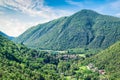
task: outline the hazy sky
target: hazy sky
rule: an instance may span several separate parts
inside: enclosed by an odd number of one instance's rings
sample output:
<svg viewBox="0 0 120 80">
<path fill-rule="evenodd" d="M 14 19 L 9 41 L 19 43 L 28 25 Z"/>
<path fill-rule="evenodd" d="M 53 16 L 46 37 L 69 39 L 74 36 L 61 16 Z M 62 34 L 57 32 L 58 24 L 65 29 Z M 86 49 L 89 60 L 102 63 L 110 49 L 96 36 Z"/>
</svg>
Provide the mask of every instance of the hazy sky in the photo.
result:
<svg viewBox="0 0 120 80">
<path fill-rule="evenodd" d="M 89 9 L 94 10 L 102 14 L 111 15 L 115 16 L 120 17 L 120 0 L 0 0 L 0 31 L 1 31 L 11 36 L 17 36 L 24 32 L 27 29 L 38 24 L 42 23 L 58 18 L 62 16 L 68 16 L 76 12 L 81 10 L 82 9 Z"/>
</svg>

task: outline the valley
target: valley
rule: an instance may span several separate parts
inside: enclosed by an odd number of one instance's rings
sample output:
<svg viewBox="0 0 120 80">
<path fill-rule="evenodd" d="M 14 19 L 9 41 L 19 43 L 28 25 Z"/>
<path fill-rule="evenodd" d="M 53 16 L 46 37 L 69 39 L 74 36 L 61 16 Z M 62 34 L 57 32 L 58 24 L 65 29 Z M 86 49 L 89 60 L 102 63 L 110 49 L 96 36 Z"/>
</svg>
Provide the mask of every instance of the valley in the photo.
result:
<svg viewBox="0 0 120 80">
<path fill-rule="evenodd" d="M 48 23 L 39 24 L 35 26 L 30 28 L 20 35 L 21 36 L 15 37 L 11 37 L 2 32 L 0 32 L 0 80 L 119 80 L 120 78 L 120 18 L 115 17 L 101 14 L 91 10 L 84 9 L 70 16 L 64 17 L 47 22 Z"/>
</svg>

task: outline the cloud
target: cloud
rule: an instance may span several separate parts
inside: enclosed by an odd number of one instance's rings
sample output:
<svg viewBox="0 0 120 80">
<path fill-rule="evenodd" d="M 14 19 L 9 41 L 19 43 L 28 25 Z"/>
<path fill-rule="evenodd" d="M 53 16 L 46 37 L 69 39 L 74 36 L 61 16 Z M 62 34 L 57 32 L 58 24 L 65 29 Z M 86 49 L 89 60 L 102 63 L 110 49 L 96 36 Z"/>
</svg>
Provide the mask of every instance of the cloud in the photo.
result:
<svg viewBox="0 0 120 80">
<path fill-rule="evenodd" d="M 120 17 L 120 0 L 115 0 L 115 1 L 110 3 L 109 6 L 110 9 L 111 7 L 111 12 L 115 12 L 114 15 L 115 16 Z"/>
<path fill-rule="evenodd" d="M 24 13 L 26 13 L 32 16 L 36 16 L 34 15 L 38 16 L 42 16 L 41 15 L 46 18 L 49 16 L 45 15 L 47 12 L 48 10 L 48 12 L 52 10 L 48 7 L 46 6 L 44 6 L 44 0 L 1 0 L 0 3 L 0 5 L 8 8 L 13 10 L 20 11 Z"/>
<path fill-rule="evenodd" d="M 114 2 L 110 3 L 110 7 L 113 9 L 118 10 L 120 10 L 120 0 L 115 0 Z"/>
<path fill-rule="evenodd" d="M 7 34 L 11 35 L 12 36 L 17 36 L 23 32 L 27 29 L 32 25 L 34 25 L 34 23 L 30 23 L 22 22 L 16 19 L 10 19 L 8 20 L 4 19 L 0 19 L 0 30 L 1 30 Z"/>
<path fill-rule="evenodd" d="M 28 14 L 32 16 L 38 16 L 43 18 L 47 18 L 46 19 L 53 17 L 51 18 L 55 18 L 63 16 L 63 14 L 61 13 L 60 15 L 61 10 L 56 9 L 58 10 L 56 11 L 57 10 L 53 8 L 46 5 L 45 4 L 44 0 L 1 0 L 0 3 L 0 5 L 8 8 L 16 11 L 21 11 L 23 13 Z M 68 13 L 67 12 L 63 10 L 62 9 L 62 13 L 64 11 L 64 13 Z"/>
<path fill-rule="evenodd" d="M 120 13 L 117 13 L 116 16 L 119 17 L 120 17 Z"/>
<path fill-rule="evenodd" d="M 44 0 L 0 0 L 0 7 L 1 7 L 5 8 L 18 12 L 14 15 L 10 15 L 8 12 L 9 11 L 3 10 L 3 13 L 1 10 L 0 14 L 1 14 L 8 13 L 6 16 L 6 14 L 2 16 L 0 15 L 1 19 L 0 17 L 0 30 L 1 30 L 6 33 L 13 36 L 17 36 L 24 32 L 27 29 L 34 25 L 41 23 L 46 22 L 50 20 L 51 20 L 64 16 L 72 14 L 74 12 L 64 10 L 58 9 L 45 5 L 45 4 Z M 20 15 L 22 18 L 23 19 L 19 19 L 18 16 L 14 16 L 19 14 L 17 14 L 18 13 L 20 13 L 19 17 Z M 32 20 L 37 18 L 38 22 L 37 20 L 36 22 Z M 24 16 L 22 15 L 26 15 L 28 18 L 28 19 Z M 5 17 L 7 16 L 7 18 Z M 28 21 L 25 21 L 26 20 Z"/>
<path fill-rule="evenodd" d="M 4 12 L 0 11 L 0 15 L 4 14 Z"/>
<path fill-rule="evenodd" d="M 68 4 L 80 7 L 84 6 L 83 5 L 81 2 L 77 2 L 72 0 L 65 0 Z"/>
<path fill-rule="evenodd" d="M 13 16 L 10 17 L 6 15 L 7 16 L 3 15 L 5 16 L 0 16 L 0 30 L 11 36 L 17 36 L 21 34 L 26 30 L 31 27 L 41 23 L 41 24 L 49 21 L 55 18 L 53 18 L 53 17 L 45 19 L 44 18 L 34 17 L 29 17 L 27 18 L 29 19 L 25 20 L 27 17 L 23 16 L 21 17 L 23 17 L 22 20 L 18 18 L 12 17 Z M 65 12 L 64 10 L 59 10 L 60 13 L 64 15 L 67 15 L 71 13 L 68 11 Z M 61 15 L 57 14 L 60 16 L 63 16 Z"/>
</svg>

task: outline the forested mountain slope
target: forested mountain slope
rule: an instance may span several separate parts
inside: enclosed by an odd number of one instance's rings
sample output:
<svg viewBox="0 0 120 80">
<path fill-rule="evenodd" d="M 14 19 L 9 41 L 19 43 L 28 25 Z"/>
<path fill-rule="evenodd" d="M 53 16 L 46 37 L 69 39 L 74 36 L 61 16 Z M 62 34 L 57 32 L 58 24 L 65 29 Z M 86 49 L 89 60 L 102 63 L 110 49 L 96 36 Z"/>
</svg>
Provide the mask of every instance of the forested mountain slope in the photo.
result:
<svg viewBox="0 0 120 80">
<path fill-rule="evenodd" d="M 106 73 L 108 76 L 110 80 L 119 80 L 120 78 L 120 41 L 118 42 L 117 42 L 113 45 L 108 48 L 109 49 L 104 50 L 96 55 L 90 58 L 87 59 L 82 63 L 87 64 L 92 63 L 96 65 L 99 69 L 105 69 Z"/>
<path fill-rule="evenodd" d="M 31 80 L 40 79 L 44 80 L 44 79 L 41 75 L 41 74 L 34 71 L 30 70 L 29 65 L 28 67 L 27 62 L 28 58 L 30 60 L 32 58 L 31 53 L 33 53 L 33 51 L 29 49 L 24 46 L 20 45 L 22 46 L 19 45 L 19 46 L 15 44 L 11 41 L 1 35 L 0 36 L 0 80 L 12 80 L 10 79 L 15 80 Z"/>
<path fill-rule="evenodd" d="M 45 51 L 39 51 L 32 49 L 30 49 L 26 47 L 25 46 L 20 44 L 16 44 L 4 37 L 0 35 L 0 80 L 62 80 L 66 78 L 65 76 L 71 75 L 72 76 L 74 72 L 73 72 L 77 65 L 74 65 L 74 69 L 73 67 L 73 63 L 78 62 L 78 60 L 83 59 L 78 57 L 80 56 L 73 54 L 55 54 L 55 52 L 49 53 Z M 62 73 L 64 74 L 61 74 Z"/>
<path fill-rule="evenodd" d="M 22 43 L 30 47 L 38 48 L 43 49 L 61 50 L 65 50 L 71 48 L 82 48 L 86 47 L 91 48 L 102 48 L 102 49 L 106 48 L 117 41 L 120 40 L 120 18 L 112 17 L 113 16 L 102 15 L 96 12 L 91 10 L 88 10 L 84 9 L 86 10 L 82 10 L 68 17 L 63 17 L 43 24 L 40 24 L 29 29 L 22 34 L 14 40 L 15 42 Z"/>
</svg>

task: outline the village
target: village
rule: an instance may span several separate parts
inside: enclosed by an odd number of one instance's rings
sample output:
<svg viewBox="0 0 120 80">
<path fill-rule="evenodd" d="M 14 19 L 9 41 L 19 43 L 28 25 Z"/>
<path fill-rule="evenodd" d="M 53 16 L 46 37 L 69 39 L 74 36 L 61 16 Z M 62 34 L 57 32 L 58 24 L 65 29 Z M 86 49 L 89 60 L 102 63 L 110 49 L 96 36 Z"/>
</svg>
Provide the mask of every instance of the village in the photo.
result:
<svg viewBox="0 0 120 80">
<path fill-rule="evenodd" d="M 93 63 L 89 63 L 87 66 L 87 70 L 88 69 L 94 72 L 98 72 L 99 74 L 104 75 L 106 73 L 104 69 L 98 69 Z"/>
</svg>

